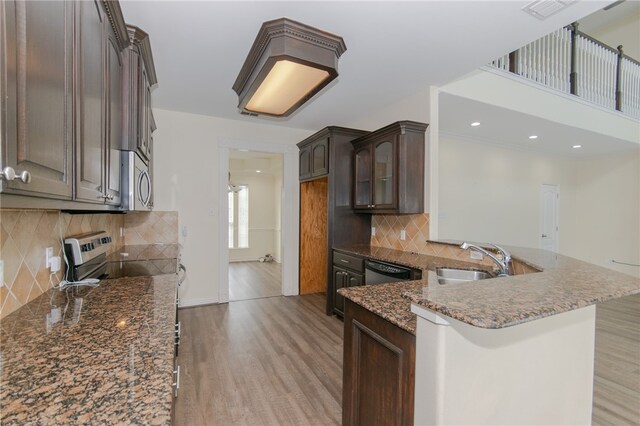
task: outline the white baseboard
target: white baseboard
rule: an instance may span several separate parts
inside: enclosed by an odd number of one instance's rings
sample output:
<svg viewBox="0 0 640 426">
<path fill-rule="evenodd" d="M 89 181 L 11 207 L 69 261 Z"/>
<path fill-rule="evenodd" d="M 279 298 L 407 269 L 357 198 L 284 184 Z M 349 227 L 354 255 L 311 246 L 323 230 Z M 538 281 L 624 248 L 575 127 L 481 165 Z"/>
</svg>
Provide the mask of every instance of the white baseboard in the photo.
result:
<svg viewBox="0 0 640 426">
<path fill-rule="evenodd" d="M 255 261 L 259 261 L 259 257 L 234 257 L 233 259 L 229 259 L 229 263 L 240 262 Z"/>
<path fill-rule="evenodd" d="M 197 306 L 204 305 L 214 304 L 218 304 L 219 302 L 217 298 L 197 298 L 195 299 L 180 299 L 180 303 L 179 306 L 180 308 Z"/>
</svg>

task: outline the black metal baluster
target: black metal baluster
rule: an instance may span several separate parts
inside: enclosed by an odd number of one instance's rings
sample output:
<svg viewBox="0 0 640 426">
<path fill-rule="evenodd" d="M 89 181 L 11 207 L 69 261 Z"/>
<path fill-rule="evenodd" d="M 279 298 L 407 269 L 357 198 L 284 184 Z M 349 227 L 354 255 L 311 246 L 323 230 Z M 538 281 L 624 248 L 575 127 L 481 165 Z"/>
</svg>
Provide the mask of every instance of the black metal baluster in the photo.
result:
<svg viewBox="0 0 640 426">
<path fill-rule="evenodd" d="M 624 55 L 623 51 L 623 47 L 624 46 L 620 45 L 617 47 L 618 51 L 616 70 L 616 77 L 615 100 L 615 107 L 617 111 L 622 111 L 622 103 L 621 80 L 621 72 L 622 60 Z"/>
<path fill-rule="evenodd" d="M 570 93 L 574 95 L 578 95 L 577 85 L 576 58 L 576 51 L 577 49 L 576 40 L 578 29 L 578 24 L 579 23 L 575 22 L 570 25 L 571 31 L 571 44 L 570 67 Z"/>
</svg>

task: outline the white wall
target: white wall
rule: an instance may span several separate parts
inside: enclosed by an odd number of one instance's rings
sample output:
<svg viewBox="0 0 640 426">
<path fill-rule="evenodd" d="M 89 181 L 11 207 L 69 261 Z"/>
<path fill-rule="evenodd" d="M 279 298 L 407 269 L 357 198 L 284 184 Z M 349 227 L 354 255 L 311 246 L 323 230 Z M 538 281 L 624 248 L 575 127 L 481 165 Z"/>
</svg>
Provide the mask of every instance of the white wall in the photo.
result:
<svg viewBox="0 0 640 426">
<path fill-rule="evenodd" d="M 280 225 L 281 199 L 280 194 L 282 186 L 282 160 L 279 161 L 280 173 L 273 173 L 269 170 L 261 170 L 261 173 L 255 173 L 261 168 L 253 168 L 253 170 L 245 170 L 247 161 L 231 159 L 230 166 L 232 181 L 235 185 L 248 185 L 249 189 L 249 248 L 237 248 L 229 250 L 229 258 L 230 262 L 243 261 L 254 261 L 268 253 L 280 260 Z M 237 164 L 240 161 L 244 164 Z"/>
<path fill-rule="evenodd" d="M 469 240 L 527 247 L 539 247 L 540 221 L 540 186 L 545 183 L 560 185 L 560 253 L 636 276 L 640 276 L 639 268 L 611 264 L 608 259 L 640 264 L 640 155 L 636 153 L 594 158 L 587 160 L 562 159 L 481 143 L 460 140 L 450 136 L 440 135 L 440 175 L 439 198 L 440 212 L 439 239 Z"/>
<path fill-rule="evenodd" d="M 218 198 L 219 178 L 227 180 L 227 176 L 218 176 L 218 143 L 236 140 L 288 145 L 294 144 L 310 135 L 310 131 L 266 124 L 262 119 L 253 122 L 223 119 L 199 115 L 154 109 L 158 130 L 154 134 L 155 206 L 156 210 L 174 210 L 179 212 L 180 227 L 187 226 L 187 237 L 180 233 L 180 241 L 183 245 L 183 262 L 188 269 L 188 277 L 180 289 L 182 305 L 190 305 L 204 303 L 216 303 L 218 299 L 218 272 L 216 268 L 218 260 Z"/>
<path fill-rule="evenodd" d="M 611 258 L 622 262 L 640 264 L 640 153 L 602 157 L 589 160 L 577 161 L 575 165 L 575 195 L 568 207 L 572 209 L 568 214 L 572 217 L 564 225 L 565 236 L 561 238 L 561 252 L 585 261 L 617 270 L 621 272 L 640 277 L 640 268 L 629 266 L 610 264 Z"/>
<path fill-rule="evenodd" d="M 622 22 L 618 21 L 613 25 L 593 31 L 587 31 L 587 34 L 597 39 L 614 48 L 623 44 L 623 50 L 625 54 L 637 60 L 640 60 L 640 14 L 629 14 Z"/>
<path fill-rule="evenodd" d="M 565 197 L 569 198 L 573 184 L 569 162 L 521 151 L 512 150 L 497 146 L 464 141 L 445 135 L 440 135 L 439 237 L 443 239 L 469 240 L 527 247 L 539 247 L 540 190 L 542 184 L 559 184 L 561 197 L 560 224 L 566 223 L 570 220 L 564 208 Z"/>
</svg>

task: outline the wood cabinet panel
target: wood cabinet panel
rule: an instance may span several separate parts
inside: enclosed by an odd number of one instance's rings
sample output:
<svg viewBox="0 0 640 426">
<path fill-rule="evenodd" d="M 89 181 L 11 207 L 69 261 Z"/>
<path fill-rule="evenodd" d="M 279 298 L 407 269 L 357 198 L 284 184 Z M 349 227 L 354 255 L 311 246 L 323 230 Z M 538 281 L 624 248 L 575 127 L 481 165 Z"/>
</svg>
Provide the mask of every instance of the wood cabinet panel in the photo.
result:
<svg viewBox="0 0 640 426">
<path fill-rule="evenodd" d="M 78 70 L 77 92 L 78 96 L 78 136 L 76 142 L 76 199 L 92 203 L 103 203 L 103 184 L 106 175 L 105 167 L 106 157 L 105 123 L 106 119 L 105 106 L 105 68 L 104 64 L 105 38 L 105 23 L 106 15 L 100 2 L 95 1 L 77 2 L 78 10 L 77 28 Z"/>
<path fill-rule="evenodd" d="M 424 209 L 424 178 L 425 168 L 424 161 L 426 124 L 408 121 L 402 121 L 390 125 L 352 141 L 354 148 L 353 206 L 354 210 L 362 212 L 396 214 L 411 214 L 422 213 Z"/>
<path fill-rule="evenodd" d="M 107 183 L 106 204 L 120 205 L 121 201 L 121 160 L 120 151 L 122 147 L 123 132 L 122 121 L 122 56 L 114 36 L 109 36 L 107 46 L 108 97 L 108 143 L 107 150 L 108 163 L 106 181 Z"/>
<path fill-rule="evenodd" d="M 69 2 L 19 1 L 3 1 L 0 8 L 0 54 L 2 105 L 2 150 L 1 167 L 11 167 L 18 172 L 28 171 L 32 178 L 28 184 L 16 179 L 10 182 L 0 180 L 0 192 L 67 199 L 72 197 L 71 157 L 72 153 L 72 72 L 73 48 L 71 32 L 65 30 L 73 15 L 73 4 Z"/>
<path fill-rule="evenodd" d="M 329 139 L 327 138 L 314 143 L 311 148 L 312 154 L 312 177 L 317 177 L 325 175 L 329 173 Z"/>
<path fill-rule="evenodd" d="M 301 215 L 300 220 L 300 261 L 299 284 L 300 294 L 326 292 L 327 280 L 327 234 L 328 230 L 327 221 L 327 194 L 327 178 L 321 178 L 311 181 L 301 183 L 300 194 Z"/>
<path fill-rule="evenodd" d="M 311 157 L 311 146 L 306 146 L 308 147 L 301 148 L 299 152 L 299 179 L 302 180 L 310 178 L 312 174 L 311 166 L 312 162 Z"/>
<path fill-rule="evenodd" d="M 403 330 L 351 301 L 345 300 L 344 340 L 343 385 L 343 425 L 413 425 L 414 409 L 415 360 L 415 336 Z"/>
</svg>

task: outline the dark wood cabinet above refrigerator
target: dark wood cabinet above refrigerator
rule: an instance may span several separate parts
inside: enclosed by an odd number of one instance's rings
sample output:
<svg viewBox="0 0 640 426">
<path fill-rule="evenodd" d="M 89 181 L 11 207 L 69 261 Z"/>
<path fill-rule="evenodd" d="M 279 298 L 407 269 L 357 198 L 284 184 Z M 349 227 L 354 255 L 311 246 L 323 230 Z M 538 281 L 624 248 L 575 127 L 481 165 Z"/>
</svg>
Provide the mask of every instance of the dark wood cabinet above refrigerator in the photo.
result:
<svg viewBox="0 0 640 426">
<path fill-rule="evenodd" d="M 332 126 L 321 130 L 298 144 L 300 151 L 300 272 L 300 293 L 323 292 L 327 294 L 327 314 L 332 314 L 334 309 L 334 284 L 331 258 L 333 247 L 337 245 L 354 244 L 368 244 L 370 240 L 371 216 L 355 214 L 351 206 L 353 164 L 352 160 L 353 148 L 351 141 L 368 133 L 364 131 Z"/>
</svg>

